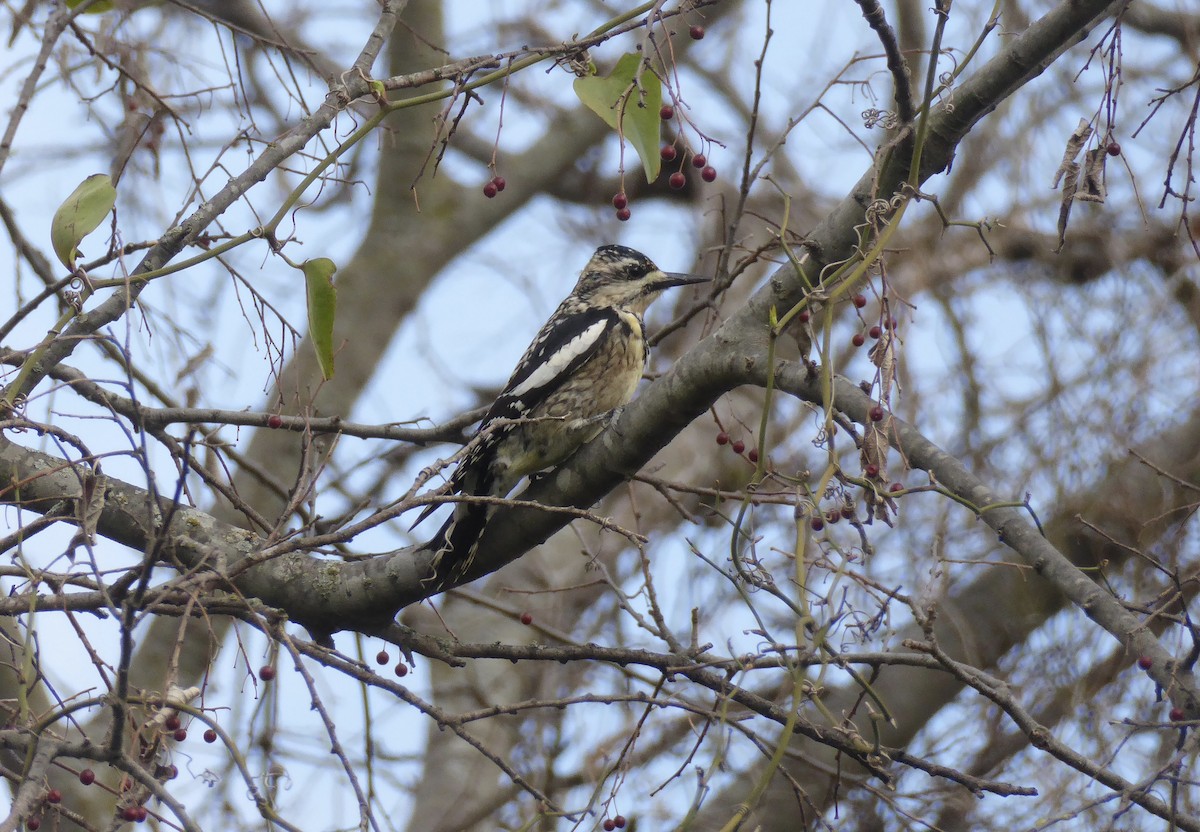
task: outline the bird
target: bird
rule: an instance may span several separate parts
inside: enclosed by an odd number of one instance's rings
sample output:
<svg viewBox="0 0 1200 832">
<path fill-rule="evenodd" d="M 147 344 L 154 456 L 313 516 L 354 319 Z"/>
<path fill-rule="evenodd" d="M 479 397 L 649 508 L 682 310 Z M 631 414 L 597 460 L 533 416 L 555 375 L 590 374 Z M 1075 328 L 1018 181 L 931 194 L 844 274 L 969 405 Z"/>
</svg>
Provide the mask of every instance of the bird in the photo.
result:
<svg viewBox="0 0 1200 832">
<path fill-rule="evenodd" d="M 600 246 L 585 265 L 574 288 L 536 334 L 468 444 L 443 493 L 482 497 L 505 498 L 522 479 L 557 466 L 599 433 L 614 412 L 631 400 L 649 357 L 642 316 L 652 301 L 666 289 L 708 281 L 704 276 L 662 271 L 649 257 L 629 247 L 611 244 Z M 474 561 L 481 535 L 496 505 L 460 501 L 438 532 L 424 547 L 433 551 L 434 580 L 442 587 L 461 582 Z M 413 528 L 438 507 L 437 503 L 426 506 Z"/>
</svg>

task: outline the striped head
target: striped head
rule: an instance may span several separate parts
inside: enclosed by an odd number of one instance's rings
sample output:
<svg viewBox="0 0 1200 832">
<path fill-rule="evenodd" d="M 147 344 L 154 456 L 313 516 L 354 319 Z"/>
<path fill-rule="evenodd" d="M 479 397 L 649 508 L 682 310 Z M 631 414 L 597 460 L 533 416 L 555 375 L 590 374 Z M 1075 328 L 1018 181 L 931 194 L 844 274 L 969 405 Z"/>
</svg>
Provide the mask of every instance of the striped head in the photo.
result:
<svg viewBox="0 0 1200 832">
<path fill-rule="evenodd" d="M 619 245 L 605 245 L 598 248 L 583 270 L 572 294 L 573 299 L 597 306 L 615 307 L 640 315 L 660 292 L 671 287 L 708 281 L 707 277 L 685 274 L 664 272 L 645 255 L 631 248 Z"/>
</svg>

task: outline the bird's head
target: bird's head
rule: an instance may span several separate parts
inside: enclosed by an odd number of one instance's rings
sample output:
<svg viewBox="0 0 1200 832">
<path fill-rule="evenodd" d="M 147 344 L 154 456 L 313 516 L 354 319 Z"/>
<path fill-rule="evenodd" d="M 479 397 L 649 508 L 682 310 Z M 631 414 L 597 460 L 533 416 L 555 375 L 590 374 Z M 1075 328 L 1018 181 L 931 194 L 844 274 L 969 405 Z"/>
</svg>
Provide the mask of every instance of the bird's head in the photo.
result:
<svg viewBox="0 0 1200 832">
<path fill-rule="evenodd" d="M 573 293 L 579 299 L 600 305 L 621 308 L 640 315 L 659 293 L 670 287 L 705 282 L 709 277 L 679 273 L 664 272 L 645 255 L 633 249 L 618 245 L 607 245 L 599 247 L 583 270 Z"/>
</svg>

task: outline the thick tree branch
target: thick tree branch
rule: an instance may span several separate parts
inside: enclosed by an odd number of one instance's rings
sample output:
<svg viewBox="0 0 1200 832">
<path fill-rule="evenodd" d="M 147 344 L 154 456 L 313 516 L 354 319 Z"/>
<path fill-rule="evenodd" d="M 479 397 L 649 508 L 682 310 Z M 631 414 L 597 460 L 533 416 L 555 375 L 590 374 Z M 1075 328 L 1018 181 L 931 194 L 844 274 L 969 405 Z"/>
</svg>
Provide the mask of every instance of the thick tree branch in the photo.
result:
<svg viewBox="0 0 1200 832">
<path fill-rule="evenodd" d="M 756 356 L 765 354 L 768 309 L 787 309 L 803 297 L 804 285 L 790 268 L 778 272 L 745 306 L 646 390 L 603 435 L 554 473 L 535 484 L 521 497 L 546 505 L 589 506 L 637 470 L 677 432 L 724 393 L 746 381 L 761 381 L 764 374 L 755 372 Z M 402 607 L 428 596 L 430 553 L 417 548 L 350 565 L 318 560 L 297 553 L 284 554 L 248 571 L 237 580 L 241 588 L 312 626 L 334 630 L 362 621 L 382 622 Z M 931 120 L 931 134 L 938 136 L 923 153 L 923 177 L 947 166 L 957 144 L 975 123 L 1022 84 L 1039 73 L 1101 15 L 1122 4 L 1094 2 L 1062 4 L 1031 27 L 957 90 L 954 108 L 938 107 Z M 867 172 L 856 187 L 808 238 L 814 271 L 853 256 L 864 212 L 877 194 L 889 194 L 908 178 L 903 153 L 893 153 L 883 170 Z M 567 523 L 569 517 L 527 508 L 499 512 L 486 533 L 470 580 L 511 561 Z M 188 509 L 187 534 L 169 536 L 165 552 L 194 568 L 215 555 L 223 568 L 231 568 L 261 543 L 248 533 Z M 10 465 L 3 482 L 20 483 L 22 504 L 36 490 L 30 509 L 47 509 L 59 498 L 77 493 L 78 476 L 60 470 L 54 480 L 63 490 L 47 490 L 49 479 L 30 476 L 60 464 L 7 442 L 0 457 Z M 112 513 L 106 505 L 100 532 L 140 549 L 160 529 L 123 511 Z"/>
</svg>

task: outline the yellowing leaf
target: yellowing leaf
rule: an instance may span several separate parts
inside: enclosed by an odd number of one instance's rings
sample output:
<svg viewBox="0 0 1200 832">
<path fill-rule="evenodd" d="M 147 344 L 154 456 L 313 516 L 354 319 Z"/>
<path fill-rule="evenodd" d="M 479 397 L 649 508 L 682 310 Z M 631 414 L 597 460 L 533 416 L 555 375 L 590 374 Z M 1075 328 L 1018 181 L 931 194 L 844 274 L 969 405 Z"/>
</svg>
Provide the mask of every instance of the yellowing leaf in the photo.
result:
<svg viewBox="0 0 1200 832">
<path fill-rule="evenodd" d="M 73 270 L 79 243 L 89 234 L 96 229 L 114 207 L 116 198 L 116 192 L 109 177 L 104 174 L 95 174 L 85 179 L 59 207 L 54 216 L 51 228 L 51 240 L 54 251 L 67 269 Z"/>
<path fill-rule="evenodd" d="M 305 277 L 309 333 L 323 377 L 328 381 L 334 374 L 333 330 L 336 310 L 336 289 L 333 284 L 333 276 L 338 267 L 328 257 L 305 261 L 302 267 Z"/>
<path fill-rule="evenodd" d="M 623 55 L 608 77 L 592 76 L 577 78 L 574 83 L 574 89 L 581 102 L 598 115 L 624 139 L 628 139 L 641 159 L 648 181 L 656 179 L 661 169 L 660 144 L 662 92 L 661 80 L 648 69 L 641 70 L 641 56 L 635 53 Z"/>
</svg>

